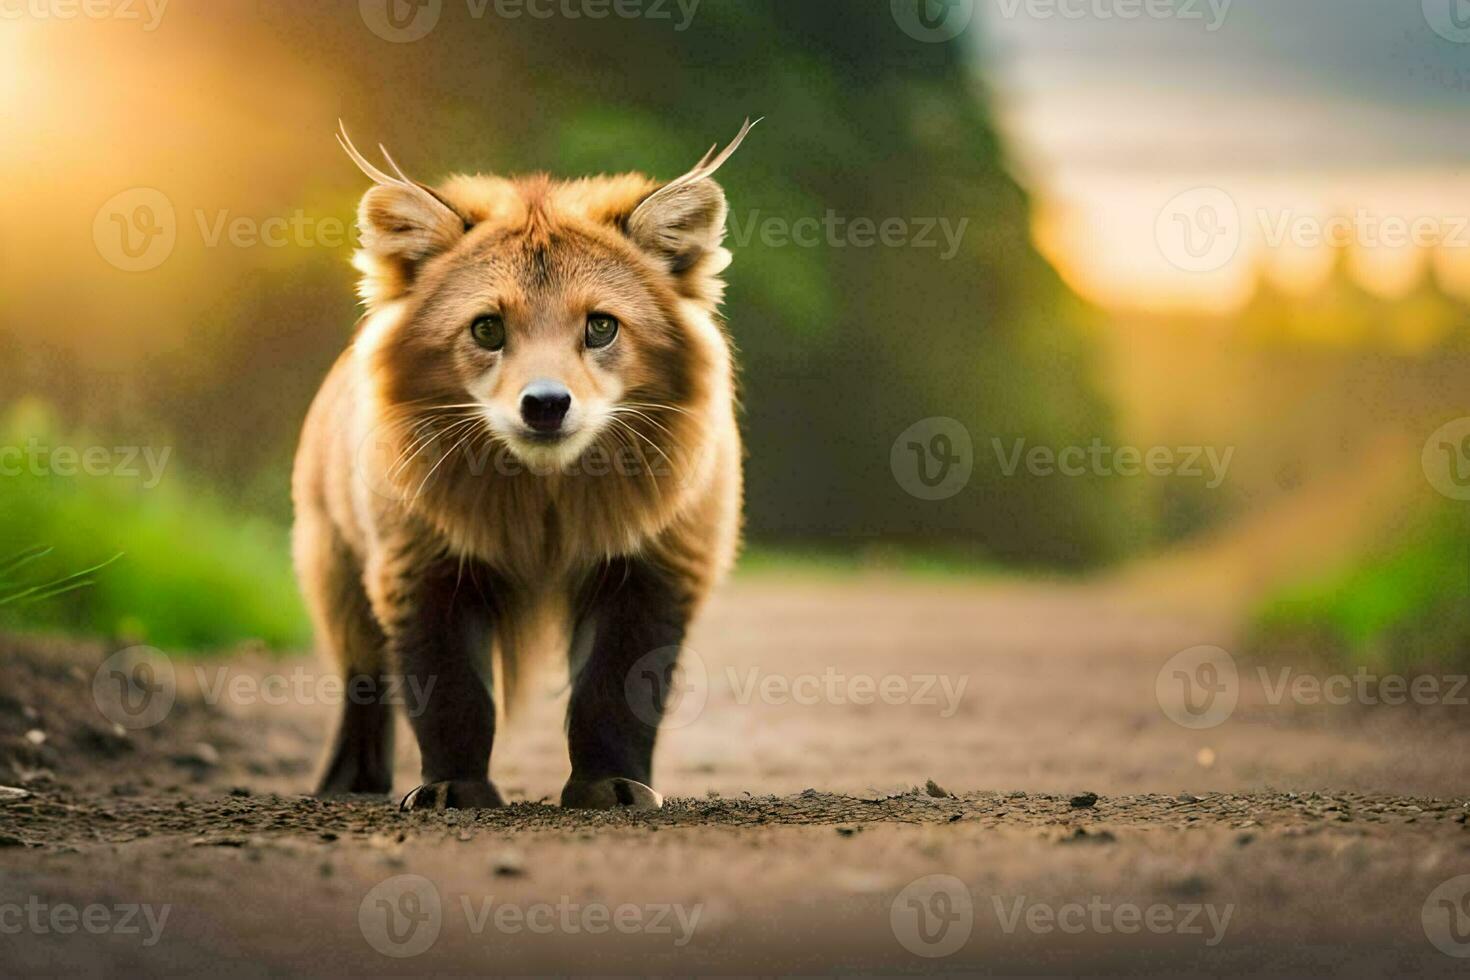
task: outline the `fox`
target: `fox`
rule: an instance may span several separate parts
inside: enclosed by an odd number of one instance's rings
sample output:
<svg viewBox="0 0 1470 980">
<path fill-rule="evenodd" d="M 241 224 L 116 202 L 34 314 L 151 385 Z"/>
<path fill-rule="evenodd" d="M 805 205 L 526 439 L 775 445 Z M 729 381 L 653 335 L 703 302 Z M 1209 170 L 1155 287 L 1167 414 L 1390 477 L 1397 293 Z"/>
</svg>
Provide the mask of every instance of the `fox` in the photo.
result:
<svg viewBox="0 0 1470 980">
<path fill-rule="evenodd" d="M 316 789 L 319 796 L 392 793 L 395 719 L 389 689 L 400 693 L 421 758 L 419 784 L 400 803 L 404 810 L 482 809 L 506 804 L 489 773 L 497 720 L 517 699 L 527 669 L 547 653 L 566 657 L 569 776 L 559 796 L 563 808 L 655 810 L 664 804 L 651 776 L 655 743 L 688 627 L 735 562 L 741 541 L 744 451 L 737 421 L 735 348 L 720 310 L 731 253 L 724 247 L 728 200 L 714 177 L 755 126 L 749 119 L 723 151 L 716 143 L 688 172 L 665 183 L 635 172 L 562 180 L 549 176 L 453 175 L 434 186 L 409 178 L 380 143 L 385 170 L 366 159 L 339 123 L 338 142 L 371 183 L 357 206 L 358 246 L 353 258 L 363 315 L 307 411 L 293 470 L 293 559 L 319 646 L 334 664 L 346 694 Z"/>
</svg>

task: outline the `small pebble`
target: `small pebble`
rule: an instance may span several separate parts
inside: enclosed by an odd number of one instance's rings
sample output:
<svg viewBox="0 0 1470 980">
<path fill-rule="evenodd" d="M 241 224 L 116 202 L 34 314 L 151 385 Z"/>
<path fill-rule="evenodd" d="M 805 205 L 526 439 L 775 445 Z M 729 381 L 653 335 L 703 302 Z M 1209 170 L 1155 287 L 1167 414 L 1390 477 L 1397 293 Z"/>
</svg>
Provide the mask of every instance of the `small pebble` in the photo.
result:
<svg viewBox="0 0 1470 980">
<path fill-rule="evenodd" d="M 1206 894 L 1211 890 L 1211 886 L 1207 879 L 1200 875 L 1194 874 L 1167 883 L 1164 888 L 1172 894 L 1192 898 Z"/>
<path fill-rule="evenodd" d="M 219 765 L 220 759 L 219 753 L 211 744 L 200 742 L 192 746 L 190 750 L 174 757 L 175 762 L 182 765 L 204 768 L 213 768 Z"/>
<path fill-rule="evenodd" d="M 493 873 L 498 877 L 523 877 L 526 873 L 524 860 L 522 856 L 515 852 L 508 851 L 498 855 L 493 864 Z"/>
</svg>

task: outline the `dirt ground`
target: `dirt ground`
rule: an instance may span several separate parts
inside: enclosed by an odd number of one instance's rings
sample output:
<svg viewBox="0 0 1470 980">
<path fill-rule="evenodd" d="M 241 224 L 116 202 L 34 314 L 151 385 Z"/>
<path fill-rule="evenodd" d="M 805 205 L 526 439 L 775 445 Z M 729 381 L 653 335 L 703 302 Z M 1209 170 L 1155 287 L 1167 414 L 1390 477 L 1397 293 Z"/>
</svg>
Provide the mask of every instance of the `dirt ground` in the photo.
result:
<svg viewBox="0 0 1470 980">
<path fill-rule="evenodd" d="M 669 802 L 659 813 L 573 813 L 552 805 L 568 770 L 556 699 L 536 697 L 497 745 L 492 774 L 513 805 L 485 813 L 401 814 L 388 800 L 318 801 L 307 796 L 335 708 L 314 661 L 247 654 L 219 661 L 170 660 L 172 707 L 149 727 L 123 728 L 93 693 L 100 666 L 113 650 L 14 640 L 0 644 L 0 811 L 0 957 L 4 973 L 423 974 L 798 974 L 926 972 L 1008 974 L 1461 974 L 1469 948 L 1470 832 L 1465 707 L 1307 703 L 1241 657 L 1236 707 L 1214 727 L 1190 729 L 1171 720 L 1158 692 L 1176 651 L 1240 643 L 1228 612 L 1123 587 L 909 582 L 858 578 L 844 581 L 741 581 L 726 590 L 694 632 L 691 667 L 661 744 L 656 779 Z M 399 743 L 398 792 L 410 790 L 418 763 L 406 730 Z"/>
</svg>

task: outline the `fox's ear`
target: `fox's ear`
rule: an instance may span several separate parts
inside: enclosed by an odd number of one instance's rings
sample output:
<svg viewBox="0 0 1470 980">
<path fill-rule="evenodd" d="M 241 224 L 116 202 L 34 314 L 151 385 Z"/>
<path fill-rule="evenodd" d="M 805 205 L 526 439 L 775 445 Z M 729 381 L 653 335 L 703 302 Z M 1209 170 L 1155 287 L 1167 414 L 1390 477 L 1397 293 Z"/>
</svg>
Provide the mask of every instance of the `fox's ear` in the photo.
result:
<svg viewBox="0 0 1470 980">
<path fill-rule="evenodd" d="M 713 278 L 728 265 L 729 253 L 721 247 L 728 210 L 724 192 L 712 177 L 737 149 L 755 124 L 747 119 L 737 137 L 721 152 L 714 146 L 692 170 L 656 190 L 640 203 L 627 220 L 628 235 L 641 247 L 665 263 L 693 295 L 718 299 L 718 282 Z"/>
<path fill-rule="evenodd" d="M 472 224 L 431 189 L 407 177 L 381 144 L 379 148 L 395 175 L 389 176 L 365 159 L 348 138 L 344 126 L 338 134 L 339 144 L 359 168 L 375 183 L 360 200 L 358 218 L 361 246 L 353 263 L 363 273 L 358 292 L 370 309 L 398 297 L 410 289 L 420 263 L 456 245 Z"/>
</svg>

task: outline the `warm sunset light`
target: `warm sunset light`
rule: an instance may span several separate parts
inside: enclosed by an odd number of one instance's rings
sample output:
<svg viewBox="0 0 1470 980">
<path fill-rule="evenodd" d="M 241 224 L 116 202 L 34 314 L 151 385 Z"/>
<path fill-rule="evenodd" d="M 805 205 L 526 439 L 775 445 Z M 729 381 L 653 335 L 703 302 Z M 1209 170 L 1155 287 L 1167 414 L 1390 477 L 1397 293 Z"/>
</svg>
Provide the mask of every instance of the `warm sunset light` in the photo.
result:
<svg viewBox="0 0 1470 980">
<path fill-rule="evenodd" d="M 1456 293 L 1470 297 L 1470 207 L 1455 215 L 1443 203 L 1470 200 L 1470 177 L 1463 173 L 1410 174 L 1306 175 L 1286 185 L 1276 180 L 1201 173 L 1192 179 L 1198 188 L 1232 187 L 1228 234 L 1236 238 L 1237 248 L 1202 269 L 1182 268 L 1167 254 L 1175 239 L 1160 240 L 1158 216 L 1166 211 L 1180 184 L 1106 179 L 1049 182 L 1044 176 L 1037 180 L 1038 209 L 1033 228 L 1039 246 L 1077 290 L 1105 307 L 1133 310 L 1226 313 L 1237 309 L 1248 300 L 1263 274 L 1288 291 L 1306 293 L 1322 283 L 1342 250 L 1350 251 L 1352 272 L 1369 291 L 1389 298 L 1410 291 L 1432 264 Z M 1193 230 L 1202 243 L 1206 233 L 1197 225 Z"/>
<path fill-rule="evenodd" d="M 1018 0 L 1016 16 L 1006 16 L 1006 4 L 988 7 L 986 49 L 997 52 L 1000 111 L 1024 180 L 1038 197 L 1034 226 L 1037 243 L 1076 289 L 1104 306 L 1133 310 L 1224 313 L 1237 309 L 1250 297 L 1260 274 L 1270 274 L 1288 291 L 1307 292 L 1320 284 L 1343 246 L 1353 251 L 1353 272 L 1371 293 L 1389 296 L 1411 290 L 1426 262 L 1437 263 L 1448 286 L 1470 297 L 1470 177 L 1464 166 L 1470 144 L 1456 82 L 1470 68 L 1460 47 L 1440 40 L 1411 46 L 1388 5 L 1343 23 L 1343 46 L 1361 56 L 1336 62 L 1300 36 L 1297 56 L 1284 58 L 1266 39 L 1298 30 L 1310 19 L 1280 23 L 1264 6 L 1242 5 L 1218 23 L 1182 18 L 1137 22 L 1081 17 L 1032 18 Z M 1108 70 L 1081 87 L 1073 81 L 1093 62 Z M 1167 72 L 1171 84 L 1158 86 L 1145 71 Z M 1189 256 L 1209 240 L 1214 254 Z"/>
</svg>

